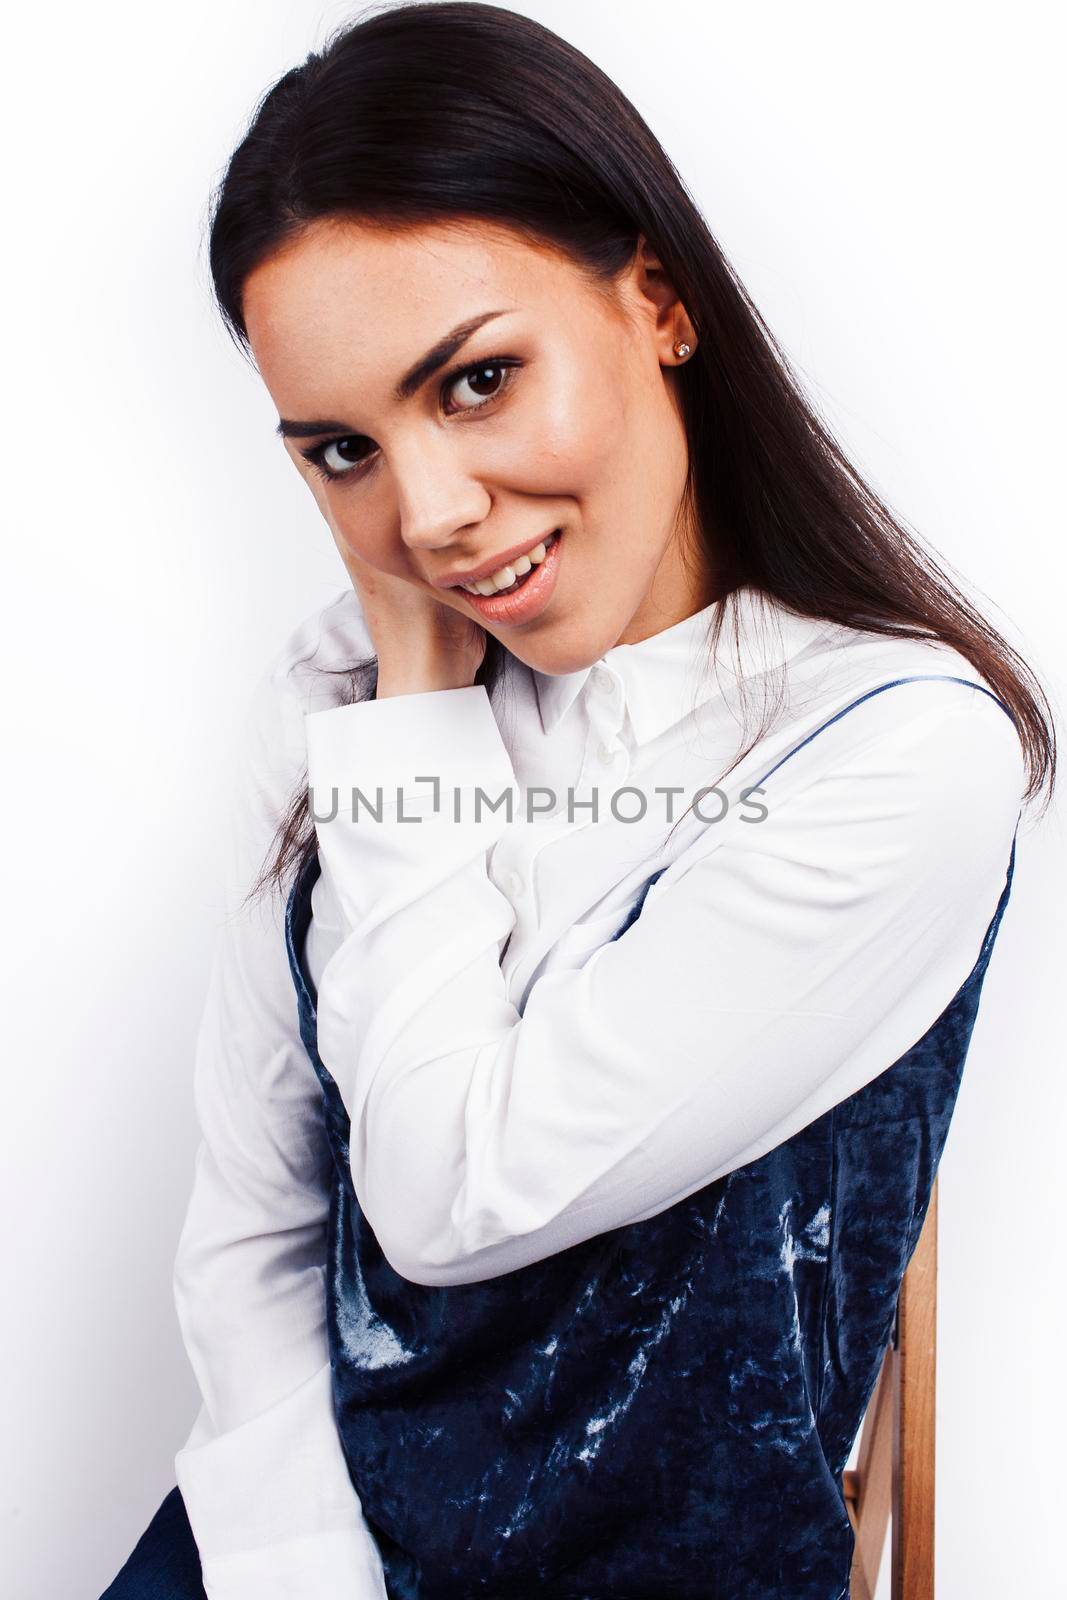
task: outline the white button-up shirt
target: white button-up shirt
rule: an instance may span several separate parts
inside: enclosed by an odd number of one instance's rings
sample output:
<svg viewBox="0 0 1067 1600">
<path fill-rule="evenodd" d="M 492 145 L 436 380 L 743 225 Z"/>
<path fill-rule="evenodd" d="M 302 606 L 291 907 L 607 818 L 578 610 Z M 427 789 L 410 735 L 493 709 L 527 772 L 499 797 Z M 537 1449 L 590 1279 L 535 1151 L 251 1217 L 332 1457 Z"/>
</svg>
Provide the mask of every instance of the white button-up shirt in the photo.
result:
<svg viewBox="0 0 1067 1600">
<path fill-rule="evenodd" d="M 897 1060 L 931 1025 L 971 970 L 1001 891 L 1026 780 L 1015 727 L 968 660 L 948 646 L 813 622 L 744 589 L 651 638 L 611 649 L 593 666 L 551 678 L 510 657 L 492 699 L 480 685 L 339 706 L 335 669 L 374 654 L 352 589 L 296 629 L 254 697 L 233 825 L 232 913 L 220 931 L 197 1051 L 194 1088 L 203 1141 L 175 1269 L 176 1310 L 204 1404 L 174 1464 L 213 1600 L 385 1600 L 380 1561 L 346 1468 L 332 1411 L 323 1288 L 330 1171 L 318 1081 L 299 1037 L 280 898 L 239 906 L 307 762 L 322 872 L 314 887 L 306 959 L 317 990 L 318 1049 L 351 1118 L 352 1177 L 360 1204 L 393 1267 L 420 1284 L 459 1284 L 497 1276 L 664 1209 L 792 1136 Z M 706 632 L 724 605 L 727 623 L 712 662 Z"/>
</svg>

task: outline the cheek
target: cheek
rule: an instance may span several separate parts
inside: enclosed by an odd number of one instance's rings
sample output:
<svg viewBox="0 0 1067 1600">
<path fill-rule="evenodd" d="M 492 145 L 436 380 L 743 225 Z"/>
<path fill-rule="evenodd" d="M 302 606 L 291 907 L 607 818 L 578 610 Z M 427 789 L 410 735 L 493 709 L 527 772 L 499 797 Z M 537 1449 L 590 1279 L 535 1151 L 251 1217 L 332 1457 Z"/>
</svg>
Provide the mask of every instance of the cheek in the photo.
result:
<svg viewBox="0 0 1067 1600">
<path fill-rule="evenodd" d="M 363 561 L 384 573 L 405 577 L 410 572 L 410 555 L 401 539 L 399 525 L 395 523 L 391 515 L 377 516 L 364 504 L 357 509 L 353 503 L 351 510 L 345 505 L 334 515 L 338 530 L 346 545 Z"/>
<path fill-rule="evenodd" d="M 615 489 L 628 452 L 627 419 L 619 388 L 607 374 L 594 371 L 589 380 L 566 382 L 558 378 L 547 384 L 532 406 L 523 459 L 528 473 L 532 467 L 539 491 L 571 495 L 601 495 Z"/>
</svg>

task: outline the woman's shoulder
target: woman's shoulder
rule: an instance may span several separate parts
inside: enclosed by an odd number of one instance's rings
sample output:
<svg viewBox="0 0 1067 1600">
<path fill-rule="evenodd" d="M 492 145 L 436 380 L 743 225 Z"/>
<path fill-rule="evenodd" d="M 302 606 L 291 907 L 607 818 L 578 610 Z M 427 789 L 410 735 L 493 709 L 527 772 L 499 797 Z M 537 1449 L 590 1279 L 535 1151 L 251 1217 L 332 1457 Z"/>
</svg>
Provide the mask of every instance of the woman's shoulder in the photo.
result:
<svg viewBox="0 0 1067 1600">
<path fill-rule="evenodd" d="M 785 713 L 751 757 L 762 772 L 778 772 L 788 788 L 816 779 L 833 785 L 847 771 L 866 784 L 906 777 L 925 794 L 967 779 L 1001 795 L 1005 806 L 1019 803 L 1026 786 L 1024 750 L 1012 712 L 991 681 L 961 650 L 939 638 L 918 638 L 809 619 L 791 626 L 786 662 Z"/>
<path fill-rule="evenodd" d="M 941 638 L 914 637 L 902 632 L 885 632 L 816 619 L 807 623 L 807 631 L 799 636 L 802 647 L 798 659 L 823 663 L 828 681 L 837 685 L 873 685 L 875 681 L 928 677 L 964 681 L 995 693 L 988 679 L 961 650 Z"/>
<path fill-rule="evenodd" d="M 812 624 L 801 640 L 802 647 L 787 663 L 797 705 L 806 713 L 834 714 L 875 695 L 883 699 L 886 715 L 905 721 L 939 706 L 948 711 L 961 704 L 980 705 L 991 725 L 1014 729 L 1010 709 L 988 677 L 960 649 L 941 639 L 875 631 L 828 622 Z"/>
</svg>

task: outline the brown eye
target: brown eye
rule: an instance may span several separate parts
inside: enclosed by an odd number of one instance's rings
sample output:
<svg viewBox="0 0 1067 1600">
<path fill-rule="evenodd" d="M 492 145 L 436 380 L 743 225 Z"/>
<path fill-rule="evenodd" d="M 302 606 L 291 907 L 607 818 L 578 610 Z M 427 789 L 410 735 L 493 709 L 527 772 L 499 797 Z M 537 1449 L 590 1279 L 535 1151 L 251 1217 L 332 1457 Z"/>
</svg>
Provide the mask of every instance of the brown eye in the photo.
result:
<svg viewBox="0 0 1067 1600">
<path fill-rule="evenodd" d="M 348 436 L 329 443 L 322 448 L 321 461 L 329 471 L 341 474 L 348 468 L 360 465 L 365 458 L 368 441 L 360 436 Z M 336 458 L 331 458 L 331 452 L 336 453 Z"/>
<path fill-rule="evenodd" d="M 362 476 L 360 470 L 374 451 L 373 442 L 364 436 L 352 435 L 328 441 L 300 451 L 315 474 L 325 481 Z M 332 454 L 338 459 L 331 459 Z"/>
<path fill-rule="evenodd" d="M 498 396 L 506 386 L 511 376 L 510 363 L 494 360 L 468 368 L 449 384 L 453 393 L 459 393 L 464 385 L 468 385 L 474 397 L 473 404 L 461 404 L 457 410 L 475 410 Z"/>
</svg>

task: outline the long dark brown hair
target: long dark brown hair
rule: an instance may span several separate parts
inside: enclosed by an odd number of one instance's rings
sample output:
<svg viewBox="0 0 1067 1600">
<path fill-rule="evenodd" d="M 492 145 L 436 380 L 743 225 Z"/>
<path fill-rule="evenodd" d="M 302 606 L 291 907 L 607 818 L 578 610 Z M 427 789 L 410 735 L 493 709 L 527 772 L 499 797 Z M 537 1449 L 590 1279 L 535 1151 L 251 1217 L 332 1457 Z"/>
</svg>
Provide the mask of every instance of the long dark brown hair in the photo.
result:
<svg viewBox="0 0 1067 1600">
<path fill-rule="evenodd" d="M 962 594 L 940 564 L 858 474 L 806 397 L 798 378 L 716 241 L 672 162 L 638 112 L 608 76 L 576 48 L 534 20 L 505 8 L 463 0 L 365 9 L 275 83 L 261 100 L 211 199 L 209 254 L 214 293 L 226 327 L 246 357 L 250 348 L 242 311 L 242 288 L 253 269 L 311 221 L 334 216 L 404 225 L 481 218 L 561 249 L 593 283 L 606 286 L 631 262 L 641 233 L 656 252 L 697 331 L 694 357 L 676 370 L 690 456 L 686 500 L 721 597 L 747 584 L 804 615 L 862 629 L 944 641 L 965 655 L 1009 708 L 1024 748 L 1028 800 L 1054 784 L 1055 726 L 1045 692 L 1020 656 Z M 305 770 L 251 894 L 271 885 L 280 891 L 317 850 Z M 341 669 L 341 702 L 373 697 L 377 664 L 373 657 Z M 505 663 L 505 648 L 491 634 L 476 680 L 491 691 Z M 710 646 L 714 651 L 727 610 L 718 606 Z"/>
</svg>

